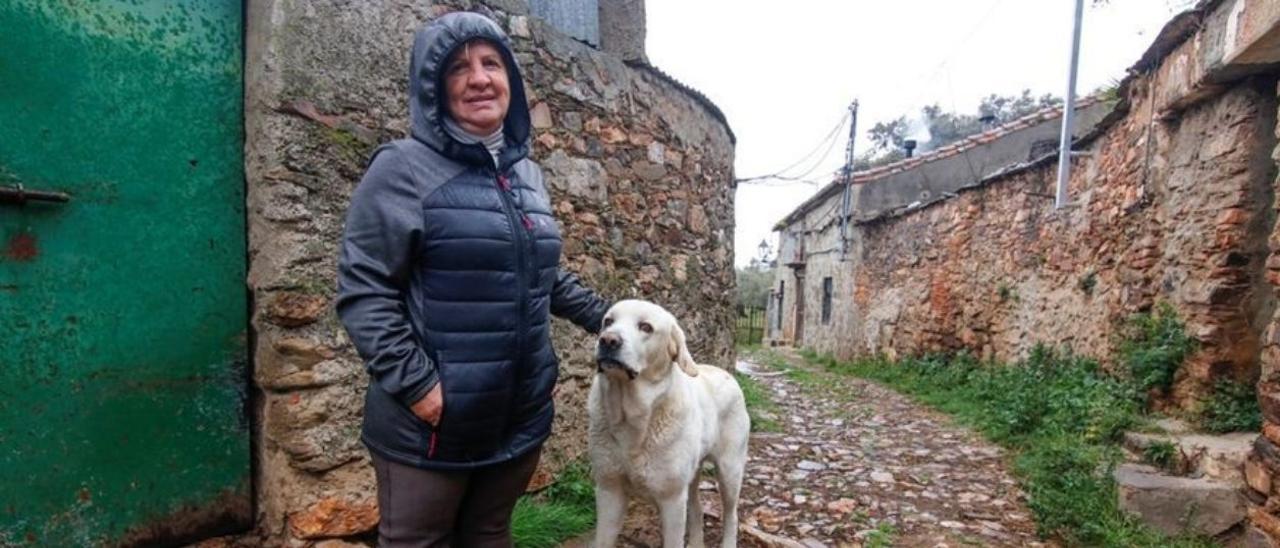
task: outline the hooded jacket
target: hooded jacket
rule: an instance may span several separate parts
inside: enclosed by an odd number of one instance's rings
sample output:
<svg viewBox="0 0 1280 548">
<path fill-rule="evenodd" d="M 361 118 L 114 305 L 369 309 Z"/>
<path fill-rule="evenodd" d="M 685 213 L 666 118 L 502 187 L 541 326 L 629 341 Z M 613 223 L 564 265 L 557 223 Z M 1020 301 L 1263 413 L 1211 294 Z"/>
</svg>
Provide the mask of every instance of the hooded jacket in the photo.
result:
<svg viewBox="0 0 1280 548">
<path fill-rule="evenodd" d="M 559 368 L 550 338 L 550 314 L 561 316 L 592 332 L 597 332 L 608 303 L 580 285 L 576 277 L 560 270 L 561 238 L 540 169 L 528 157 L 531 123 L 522 78 L 506 36 L 496 24 L 479 14 L 459 12 L 442 16 L 416 32 L 409 73 L 411 137 L 379 146 L 351 199 L 340 254 L 337 311 L 369 373 L 362 438 L 368 448 L 388 460 L 429 469 L 467 469 L 510 460 L 538 446 L 549 436 L 554 412 L 551 394 Z M 496 162 L 481 143 L 458 143 L 445 131 L 444 62 L 456 48 L 477 37 L 497 45 L 507 65 L 511 103 L 504 122 L 505 146 Z M 437 429 L 416 417 L 409 408 L 439 382 L 444 406 Z"/>
</svg>

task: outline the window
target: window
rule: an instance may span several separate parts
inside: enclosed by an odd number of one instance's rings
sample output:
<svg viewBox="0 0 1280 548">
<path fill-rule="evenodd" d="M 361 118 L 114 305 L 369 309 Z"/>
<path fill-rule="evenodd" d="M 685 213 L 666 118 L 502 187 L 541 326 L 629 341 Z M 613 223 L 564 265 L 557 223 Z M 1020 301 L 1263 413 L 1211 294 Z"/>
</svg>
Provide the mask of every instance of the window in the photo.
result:
<svg viewBox="0 0 1280 548">
<path fill-rule="evenodd" d="M 830 323 L 832 296 L 832 277 L 824 277 L 823 279 L 822 292 L 822 299 L 821 320 L 824 325 Z"/>
</svg>

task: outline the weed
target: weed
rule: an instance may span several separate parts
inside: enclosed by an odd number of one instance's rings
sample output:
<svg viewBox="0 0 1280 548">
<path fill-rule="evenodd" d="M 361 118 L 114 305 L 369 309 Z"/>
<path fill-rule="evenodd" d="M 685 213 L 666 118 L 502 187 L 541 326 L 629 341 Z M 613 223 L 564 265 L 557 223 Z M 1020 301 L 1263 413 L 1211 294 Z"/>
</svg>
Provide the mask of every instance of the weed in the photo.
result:
<svg viewBox="0 0 1280 548">
<path fill-rule="evenodd" d="M 1087 295 L 1092 295 L 1097 283 L 1097 276 L 1095 272 L 1090 271 L 1089 273 L 1082 277 L 1079 281 L 1078 286 L 1081 291 Z"/>
<path fill-rule="evenodd" d="M 1178 449 L 1173 443 L 1164 440 L 1160 440 L 1152 443 L 1143 448 L 1142 457 L 1143 461 L 1166 471 L 1171 471 L 1176 463 L 1178 453 Z"/>
<path fill-rule="evenodd" d="M 1257 397 L 1252 384 L 1222 380 L 1215 384 L 1212 394 L 1200 404 L 1198 425 L 1205 430 L 1214 433 L 1221 433 L 1241 431 L 1257 431 L 1261 426 L 1261 416 Z"/>
<path fill-rule="evenodd" d="M 1161 303 L 1154 313 L 1137 314 L 1129 318 L 1121 330 L 1121 337 L 1117 350 L 1117 356 L 1139 388 L 1144 391 L 1157 390 L 1165 393 L 1172 385 L 1176 372 L 1185 360 L 1196 349 L 1196 341 L 1186 334 L 1185 326 L 1169 303 Z"/>
<path fill-rule="evenodd" d="M 997 288 L 997 294 L 1001 302 L 1016 301 L 1018 300 L 1018 296 L 1015 290 L 1008 284 L 1002 281 Z"/>
<path fill-rule="evenodd" d="M 866 548 L 887 548 L 892 546 L 893 541 L 893 537 L 896 531 L 892 524 L 885 522 L 881 522 L 875 529 L 868 534 L 863 545 Z"/>
</svg>

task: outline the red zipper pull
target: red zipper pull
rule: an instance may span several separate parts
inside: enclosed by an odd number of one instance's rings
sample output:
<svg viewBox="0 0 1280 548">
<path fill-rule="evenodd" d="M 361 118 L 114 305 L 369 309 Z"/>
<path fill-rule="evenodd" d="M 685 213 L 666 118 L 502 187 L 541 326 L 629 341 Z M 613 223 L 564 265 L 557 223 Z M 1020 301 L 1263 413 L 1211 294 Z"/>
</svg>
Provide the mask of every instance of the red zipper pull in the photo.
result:
<svg viewBox="0 0 1280 548">
<path fill-rule="evenodd" d="M 532 231 L 534 227 L 534 224 L 530 217 L 526 214 L 522 214 L 522 222 L 527 231 Z"/>
<path fill-rule="evenodd" d="M 511 186 L 507 178 L 502 174 L 497 175 L 497 180 L 501 188 L 505 191 L 511 191 Z"/>
</svg>

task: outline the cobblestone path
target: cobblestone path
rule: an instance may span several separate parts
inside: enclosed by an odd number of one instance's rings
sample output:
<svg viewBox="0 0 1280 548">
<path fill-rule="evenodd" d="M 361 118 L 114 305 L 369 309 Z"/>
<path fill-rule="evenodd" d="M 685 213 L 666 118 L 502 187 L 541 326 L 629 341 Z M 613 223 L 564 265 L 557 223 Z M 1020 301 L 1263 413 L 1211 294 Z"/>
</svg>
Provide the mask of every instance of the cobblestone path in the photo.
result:
<svg viewBox="0 0 1280 548">
<path fill-rule="evenodd" d="M 867 381 L 817 371 L 786 350 L 778 352 L 787 364 L 780 369 L 776 359 L 773 368 L 748 361 L 738 365 L 758 381 L 778 407 L 769 415 L 781 431 L 753 433 L 740 513 L 747 531 L 739 535 L 740 546 L 830 547 L 859 546 L 1039 546 L 1034 523 L 1017 484 L 1008 472 L 1005 452 L 939 414 L 891 390 Z M 657 517 L 647 504 L 633 502 L 621 546 L 659 546 Z M 719 540 L 718 499 L 713 482 L 703 483 L 703 504 L 709 515 L 706 524 L 709 547 Z"/>
</svg>

